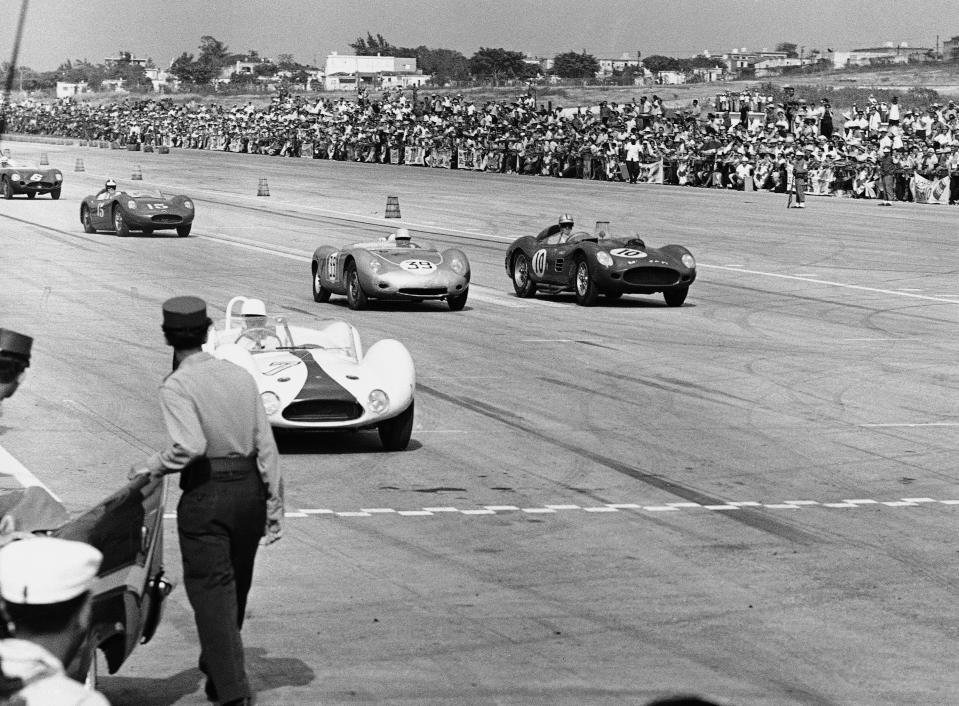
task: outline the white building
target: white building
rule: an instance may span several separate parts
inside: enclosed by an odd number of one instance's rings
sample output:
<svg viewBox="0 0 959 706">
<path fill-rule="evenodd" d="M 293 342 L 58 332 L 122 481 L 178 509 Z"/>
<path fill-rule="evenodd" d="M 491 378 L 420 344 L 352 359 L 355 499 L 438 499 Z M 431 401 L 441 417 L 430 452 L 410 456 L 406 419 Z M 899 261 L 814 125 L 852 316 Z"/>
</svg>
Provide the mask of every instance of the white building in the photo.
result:
<svg viewBox="0 0 959 706">
<path fill-rule="evenodd" d="M 83 81 L 75 83 L 58 81 L 56 85 L 56 97 L 59 99 L 74 96 L 88 91 L 88 85 L 86 81 Z"/>
<path fill-rule="evenodd" d="M 598 77 L 606 77 L 610 76 L 617 71 L 622 71 L 628 67 L 639 68 L 642 64 L 638 51 L 634 58 L 627 53 L 623 53 L 619 58 L 598 58 L 599 68 Z"/>
<path fill-rule="evenodd" d="M 415 58 L 386 56 L 348 55 L 340 55 L 335 52 L 326 57 L 324 86 L 326 90 L 357 90 L 357 82 L 374 86 L 408 87 L 422 85 L 428 81 L 430 77 L 424 74 L 417 67 Z"/>
</svg>

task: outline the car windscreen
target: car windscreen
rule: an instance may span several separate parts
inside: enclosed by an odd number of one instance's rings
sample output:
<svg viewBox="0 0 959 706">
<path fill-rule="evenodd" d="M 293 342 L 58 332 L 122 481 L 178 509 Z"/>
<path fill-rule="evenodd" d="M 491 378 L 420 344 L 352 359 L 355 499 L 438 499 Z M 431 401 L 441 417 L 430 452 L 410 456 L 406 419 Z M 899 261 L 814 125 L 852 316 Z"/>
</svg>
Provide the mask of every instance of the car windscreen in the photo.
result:
<svg viewBox="0 0 959 706">
<path fill-rule="evenodd" d="M 157 189 L 139 189 L 135 190 L 129 190 L 125 192 L 128 196 L 135 198 L 150 198 L 163 199 L 164 197 L 162 193 Z"/>
</svg>

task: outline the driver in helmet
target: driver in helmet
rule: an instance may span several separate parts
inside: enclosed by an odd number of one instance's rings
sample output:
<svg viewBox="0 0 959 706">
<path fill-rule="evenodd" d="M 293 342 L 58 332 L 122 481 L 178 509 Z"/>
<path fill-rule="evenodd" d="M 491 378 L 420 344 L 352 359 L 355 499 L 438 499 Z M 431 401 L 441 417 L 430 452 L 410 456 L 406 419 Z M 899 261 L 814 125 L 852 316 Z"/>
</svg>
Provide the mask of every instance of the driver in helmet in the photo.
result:
<svg viewBox="0 0 959 706">
<path fill-rule="evenodd" d="M 412 242 L 411 235 L 408 229 L 402 226 L 389 236 L 389 240 L 394 242 L 396 247 L 405 247 L 407 248 L 412 247 Z"/>
<path fill-rule="evenodd" d="M 116 193 L 117 187 L 117 182 L 111 178 L 106 180 L 104 187 L 100 192 L 100 194 L 108 196 L 112 196 Z"/>
<path fill-rule="evenodd" d="M 267 348 L 269 341 L 271 349 L 274 345 L 279 345 L 279 340 L 276 334 L 276 329 L 267 317 L 265 305 L 262 300 L 251 298 L 242 303 L 240 314 L 243 321 L 243 331 L 235 341 L 250 350 L 263 350 Z"/>
<path fill-rule="evenodd" d="M 571 235 L 574 224 L 574 220 L 568 213 L 564 213 L 559 217 L 558 224 L 559 228 L 558 233 L 558 243 L 565 243 Z"/>
</svg>

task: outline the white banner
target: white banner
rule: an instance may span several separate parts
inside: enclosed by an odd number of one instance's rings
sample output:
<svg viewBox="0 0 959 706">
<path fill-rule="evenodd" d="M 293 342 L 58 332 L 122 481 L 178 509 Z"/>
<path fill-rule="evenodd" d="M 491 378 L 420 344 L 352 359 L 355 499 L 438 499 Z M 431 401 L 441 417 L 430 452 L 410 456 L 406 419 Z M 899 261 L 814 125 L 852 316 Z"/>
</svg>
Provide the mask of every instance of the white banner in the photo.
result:
<svg viewBox="0 0 959 706">
<path fill-rule="evenodd" d="M 950 177 L 946 177 L 930 180 L 923 177 L 916 172 L 910 182 L 910 189 L 916 203 L 928 203 L 944 205 L 948 205 L 949 201 L 950 185 Z"/>
<path fill-rule="evenodd" d="M 644 164 L 639 164 L 639 171 L 638 182 L 645 183 L 652 183 L 663 184 L 663 160 L 657 162 Z"/>
</svg>

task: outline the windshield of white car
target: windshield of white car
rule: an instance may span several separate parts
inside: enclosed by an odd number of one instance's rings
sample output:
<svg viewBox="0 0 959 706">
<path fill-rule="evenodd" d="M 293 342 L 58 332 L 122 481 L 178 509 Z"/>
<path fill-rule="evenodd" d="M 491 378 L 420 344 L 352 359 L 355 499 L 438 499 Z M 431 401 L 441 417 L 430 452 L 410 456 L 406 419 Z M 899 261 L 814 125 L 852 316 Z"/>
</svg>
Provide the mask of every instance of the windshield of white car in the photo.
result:
<svg viewBox="0 0 959 706">
<path fill-rule="evenodd" d="M 0 168 L 8 168 L 23 169 L 40 170 L 36 165 L 18 160 L 8 159 L 4 159 L 0 159 Z"/>
<path fill-rule="evenodd" d="M 290 322 L 286 316 L 277 315 L 240 317 L 233 318 L 235 328 L 231 328 L 231 334 L 235 334 L 236 343 L 251 339 L 256 345 L 253 350 L 278 350 L 319 349 L 330 351 L 338 351 L 350 357 L 355 357 L 354 341 L 351 327 L 346 321 L 338 319 L 314 320 L 299 322 Z"/>
</svg>

